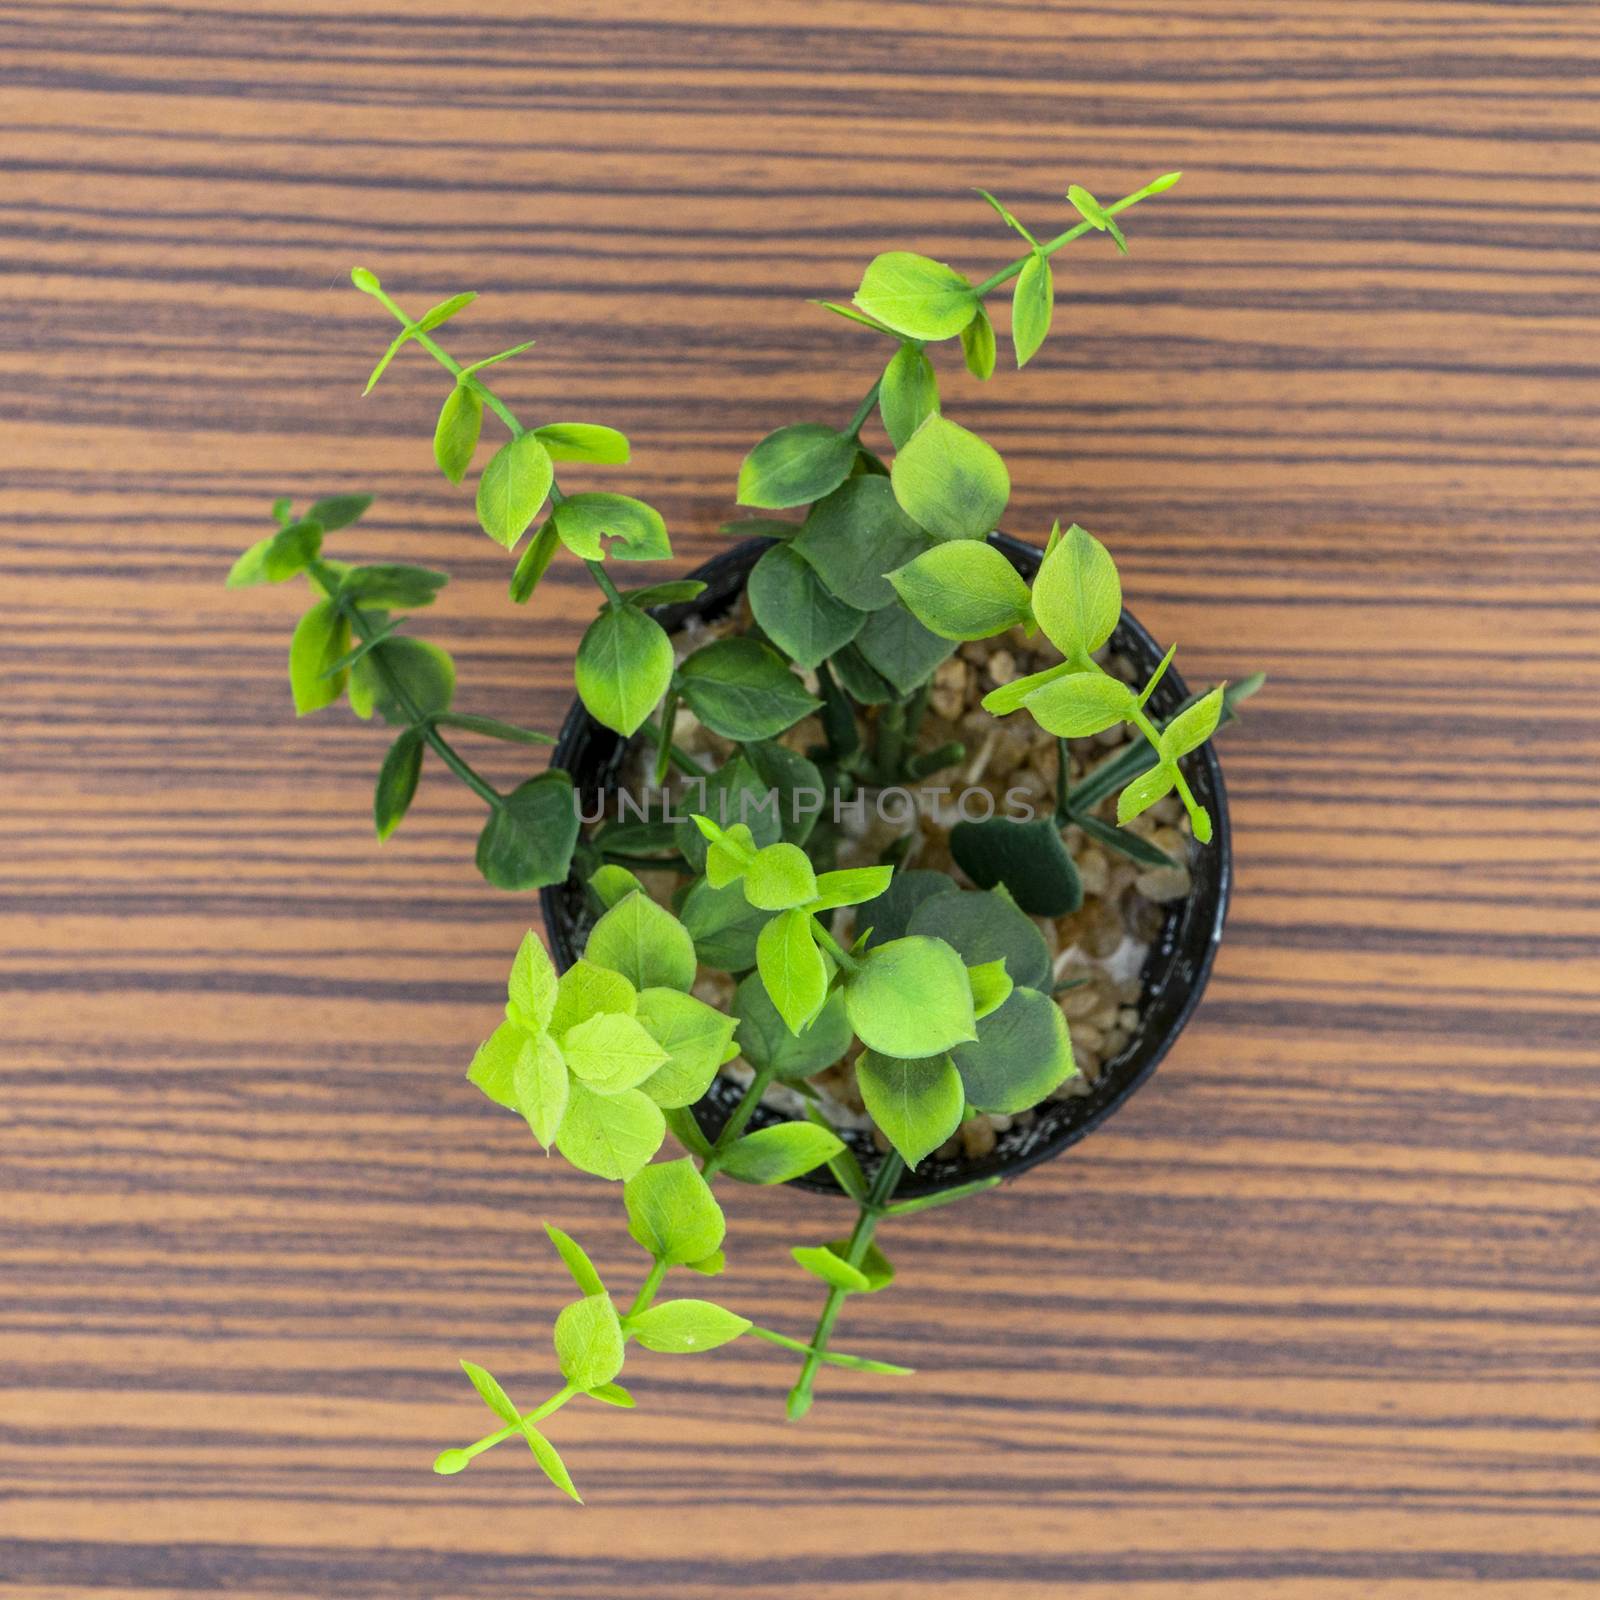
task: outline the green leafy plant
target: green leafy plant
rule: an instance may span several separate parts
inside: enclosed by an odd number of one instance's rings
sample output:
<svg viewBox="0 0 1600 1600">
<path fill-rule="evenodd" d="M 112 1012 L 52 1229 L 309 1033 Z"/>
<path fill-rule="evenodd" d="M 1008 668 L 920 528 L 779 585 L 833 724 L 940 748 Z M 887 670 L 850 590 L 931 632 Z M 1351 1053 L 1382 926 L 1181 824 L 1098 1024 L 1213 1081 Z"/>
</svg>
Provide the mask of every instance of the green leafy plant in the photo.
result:
<svg viewBox="0 0 1600 1600">
<path fill-rule="evenodd" d="M 1173 173 L 1109 206 L 1074 184 L 1065 197 L 1079 220 L 1043 242 L 999 200 L 979 191 L 1027 251 L 982 280 L 908 250 L 880 254 L 865 269 L 851 304 L 818 302 L 891 346 L 846 425 L 807 419 L 778 428 L 753 446 L 738 471 L 737 499 L 754 513 L 725 530 L 770 541 L 748 578 L 751 625 L 679 653 L 655 610 L 700 596 L 702 583 L 676 579 L 623 588 L 615 564 L 670 556 L 665 519 L 642 499 L 558 481 L 558 470 L 625 465 L 629 441 L 603 423 L 522 423 L 485 376 L 529 344 L 462 364 L 436 336 L 475 299 L 459 293 L 413 319 L 364 268 L 352 280 L 401 324 L 366 387 L 413 345 L 450 377 L 433 436 L 434 459 L 451 484 L 464 485 L 482 451 L 486 415 L 505 431 L 476 476 L 475 509 L 480 529 L 514 557 L 508 592 L 522 605 L 561 552 L 582 563 L 600 594 L 572 664 L 576 692 L 594 719 L 640 746 L 657 786 L 672 772 L 699 791 L 689 816 L 658 809 L 581 834 L 571 775 L 551 767 L 498 789 L 455 748 L 457 734 L 531 747 L 549 736 L 455 707 L 456 667 L 440 647 L 401 630 L 440 593 L 446 575 L 416 566 L 343 564 L 323 549 L 371 504 L 357 495 L 273 507 L 276 528 L 237 560 L 231 586 L 305 579 L 312 596 L 289 645 L 290 693 L 301 715 L 339 702 L 396 730 L 377 776 L 373 820 L 384 840 L 408 813 L 430 752 L 488 806 L 476 864 L 492 885 L 520 891 L 578 877 L 596 914 L 580 959 L 560 974 L 531 931 L 512 962 L 505 1016 L 473 1056 L 468 1079 L 576 1169 L 620 1184 L 629 1233 L 649 1262 L 633 1292 L 616 1298 L 580 1244 L 545 1225 L 578 1294 L 553 1320 L 558 1387 L 526 1412 L 482 1366 L 461 1365 L 500 1426 L 474 1443 L 439 1454 L 434 1470 L 454 1475 L 495 1444 L 520 1437 L 557 1489 L 578 1492 L 544 1425 L 571 1400 L 633 1407 L 619 1380 L 631 1352 L 698 1354 L 752 1335 L 801 1359 L 786 1410 L 802 1417 L 824 1366 L 893 1375 L 909 1368 L 834 1350 L 831 1336 L 848 1297 L 885 1289 L 896 1275 L 877 1238 L 883 1222 L 991 1188 L 997 1177 L 896 1201 L 896 1185 L 975 1117 L 1021 1115 L 1066 1086 L 1078 1071 L 1049 948 L 1033 918 L 1071 914 L 1084 891 L 1062 833 L 1072 827 L 1145 868 L 1174 866 L 1172 855 L 1128 823 L 1175 793 L 1202 847 L 1214 827 L 1183 767 L 1260 680 L 1213 688 L 1158 724 L 1148 708 L 1172 653 L 1141 687 L 1125 682 L 1106 655 L 1123 610 L 1112 556 L 1079 526 L 1054 527 L 1031 585 L 991 539 L 1011 499 L 1011 474 L 993 446 L 945 414 L 932 349 L 953 341 L 969 374 L 986 381 L 998 359 L 988 304 L 1009 283 L 1015 364 L 1033 360 L 1053 329 L 1056 252 L 1089 234 L 1128 250 L 1117 216 L 1178 181 Z M 982 705 L 997 720 L 1023 712 L 1056 744 L 1055 810 L 1047 819 L 963 821 L 949 832 L 955 873 L 907 866 L 903 839 L 870 864 L 839 864 L 840 828 L 817 822 L 823 808 L 951 768 L 966 757 L 962 743 L 918 744 L 934 678 L 955 648 L 1015 633 L 1053 646 L 1060 662 L 994 688 Z M 848 1234 L 790 1250 L 825 1293 L 814 1333 L 801 1340 L 697 1295 L 661 1299 L 669 1272 L 723 1273 L 727 1228 L 713 1183 L 779 1184 L 825 1168 L 857 1209 Z M 846 1065 L 886 1150 L 871 1172 L 831 1121 L 813 1081 Z M 1137 738 L 1073 781 L 1068 744 L 1127 724 Z M 741 1058 L 745 1076 L 730 1108 L 706 1113 L 713 1082 Z M 677 738 L 685 718 L 726 752 L 711 765 Z M 768 1093 L 799 1095 L 804 1115 L 772 1122 Z M 887 460 L 861 440 L 875 415 L 888 442 Z M 658 1160 L 670 1131 L 686 1154 Z"/>
</svg>

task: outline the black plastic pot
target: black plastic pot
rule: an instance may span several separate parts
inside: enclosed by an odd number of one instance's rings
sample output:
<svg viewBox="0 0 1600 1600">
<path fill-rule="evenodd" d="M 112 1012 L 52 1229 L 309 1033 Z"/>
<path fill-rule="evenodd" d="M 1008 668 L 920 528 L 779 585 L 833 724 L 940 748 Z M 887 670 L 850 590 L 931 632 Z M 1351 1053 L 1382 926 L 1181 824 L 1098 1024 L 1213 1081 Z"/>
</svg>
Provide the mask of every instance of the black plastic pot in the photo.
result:
<svg viewBox="0 0 1600 1600">
<path fill-rule="evenodd" d="M 992 1153 L 978 1160 L 929 1158 L 901 1180 L 896 1192 L 901 1198 L 925 1194 L 995 1175 L 1011 1177 L 1067 1148 L 1101 1123 L 1153 1073 L 1196 1008 L 1208 978 L 1224 924 L 1232 872 L 1230 828 L 1221 768 L 1210 743 L 1186 761 L 1186 775 L 1197 799 L 1209 809 L 1214 823 L 1213 843 L 1193 849 L 1190 863 L 1192 889 L 1188 899 L 1171 907 L 1140 973 L 1144 989 L 1139 1031 L 1119 1056 L 1106 1064 L 1092 1093 L 1038 1106 L 1032 1124 L 1002 1132 Z M 596 797 L 616 786 L 626 743 L 575 703 L 562 729 L 551 761 L 570 772 L 583 797 L 586 814 L 594 814 Z M 736 602 L 753 564 L 772 542 L 756 538 L 729 549 L 689 574 L 708 586 L 697 600 L 660 609 L 655 613 L 670 632 L 693 616 L 715 621 Z M 578 958 L 594 918 L 581 884 L 573 879 L 540 892 L 556 965 L 564 969 Z M 1158 664 L 1164 651 L 1125 609 L 1111 645 L 1147 677 Z M 708 1134 L 714 1136 L 738 1097 L 738 1086 L 720 1077 L 693 1110 Z M 1168 669 L 1149 705 L 1158 719 L 1170 716 L 1190 693 L 1177 671 Z M 1037 570 L 1042 552 L 999 533 L 990 539 L 1026 578 Z M 845 1133 L 869 1174 L 880 1158 L 868 1136 Z M 839 1192 L 831 1176 L 824 1170 L 793 1181 L 813 1190 Z M 780 1114 L 759 1106 L 750 1124 L 753 1129 L 780 1120 Z"/>
</svg>

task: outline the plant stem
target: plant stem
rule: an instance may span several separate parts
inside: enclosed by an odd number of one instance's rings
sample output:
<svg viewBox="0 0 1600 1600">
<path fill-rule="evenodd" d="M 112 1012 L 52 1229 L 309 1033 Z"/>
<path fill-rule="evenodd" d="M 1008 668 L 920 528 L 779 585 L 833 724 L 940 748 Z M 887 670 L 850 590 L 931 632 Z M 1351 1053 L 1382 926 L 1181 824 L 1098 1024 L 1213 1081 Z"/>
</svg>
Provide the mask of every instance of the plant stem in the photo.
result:
<svg viewBox="0 0 1600 1600">
<path fill-rule="evenodd" d="M 1058 737 L 1057 742 L 1058 769 L 1057 794 L 1054 817 L 1057 828 L 1065 828 L 1072 819 L 1068 803 L 1069 785 L 1069 758 L 1068 740 Z"/>
<path fill-rule="evenodd" d="M 904 701 L 897 700 L 879 707 L 876 726 L 875 765 L 879 782 L 885 786 L 893 784 L 899 775 L 906 735 L 907 709 Z"/>
<path fill-rule="evenodd" d="M 671 764 L 687 775 L 701 777 L 710 777 L 709 769 L 692 755 L 674 744 L 668 745 L 668 754 Z M 647 720 L 640 725 L 639 732 L 652 742 L 657 742 L 663 737 L 661 725 L 652 720 Z"/>
<path fill-rule="evenodd" d="M 657 1258 L 638 1292 L 626 1316 L 631 1318 L 638 1315 L 651 1304 L 668 1270 L 667 1261 Z"/>
<path fill-rule="evenodd" d="M 877 1225 L 905 1169 L 905 1164 L 897 1152 L 891 1150 L 883 1159 L 866 1198 L 861 1202 L 857 1220 L 843 1258 L 852 1266 L 859 1266 L 872 1242 Z M 848 1291 L 837 1287 L 831 1287 L 810 1343 L 811 1350 L 788 1397 L 786 1408 L 790 1420 L 797 1420 L 809 1411 L 816 1374 Z"/>
<path fill-rule="evenodd" d="M 881 377 L 875 381 L 862 400 L 844 434 L 847 439 L 858 439 L 861 430 L 878 400 L 882 381 Z"/>
<path fill-rule="evenodd" d="M 502 796 L 462 757 L 422 711 L 399 678 L 384 662 L 380 651 L 374 650 L 368 653 L 374 667 L 391 696 L 406 714 L 414 727 L 420 728 L 427 743 L 454 774 L 493 809 L 498 810 L 503 806 Z M 338 597 L 339 579 L 323 560 L 311 562 L 308 569 L 363 640 L 373 641 L 379 631 L 360 607 Z"/>
<path fill-rule="evenodd" d="M 708 1181 L 718 1171 L 755 1110 L 775 1074 L 775 1067 L 771 1064 L 755 1070 L 751 1081 L 720 1131 L 702 1165 L 701 1174 Z"/>
<path fill-rule="evenodd" d="M 619 607 L 624 604 L 622 597 L 600 560 L 586 559 L 585 564 L 595 582 L 605 595 L 609 603 Z"/>
<path fill-rule="evenodd" d="M 814 934 L 817 940 L 823 947 L 846 972 L 854 972 L 861 966 L 860 959 L 842 946 L 817 915 L 813 914 L 812 922 Z"/>
</svg>

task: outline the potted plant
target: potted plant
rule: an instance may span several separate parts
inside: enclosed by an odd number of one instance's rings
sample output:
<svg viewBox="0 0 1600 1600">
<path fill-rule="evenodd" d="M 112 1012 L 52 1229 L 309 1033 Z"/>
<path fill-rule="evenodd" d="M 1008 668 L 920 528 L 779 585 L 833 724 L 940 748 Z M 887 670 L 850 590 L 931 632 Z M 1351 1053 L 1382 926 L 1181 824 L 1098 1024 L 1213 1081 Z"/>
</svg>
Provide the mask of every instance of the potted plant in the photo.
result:
<svg viewBox="0 0 1600 1600">
<path fill-rule="evenodd" d="M 480 527 L 516 558 L 509 596 L 523 605 L 558 555 L 582 561 L 600 596 L 573 662 L 578 701 L 547 768 L 506 790 L 486 780 L 462 750 L 471 738 L 534 747 L 553 738 L 455 705 L 455 668 L 446 651 L 404 629 L 446 583 L 445 573 L 394 563 L 345 564 L 325 547 L 370 504 L 363 495 L 273 506 L 277 528 L 238 558 L 230 585 L 305 578 L 314 597 L 293 631 L 288 676 L 301 715 L 338 702 L 394 730 L 376 782 L 373 817 L 381 841 L 404 819 L 430 752 L 486 804 L 476 866 L 499 889 L 543 892 L 554 960 L 531 930 L 512 961 L 505 1016 L 475 1053 L 467 1077 L 575 1167 L 621 1185 L 629 1229 L 647 1261 L 626 1294 L 608 1288 L 580 1244 L 546 1224 L 577 1291 L 553 1322 L 559 1385 L 526 1411 L 482 1367 L 462 1362 L 497 1427 L 433 1464 L 451 1475 L 498 1442 L 520 1437 L 557 1487 L 578 1496 L 544 1423 L 574 1399 L 631 1407 L 620 1376 L 629 1344 L 681 1354 L 756 1335 L 799 1358 L 787 1414 L 804 1415 L 824 1365 L 891 1374 L 908 1369 L 834 1349 L 833 1329 L 848 1296 L 881 1290 L 894 1275 L 876 1235 L 884 1220 L 975 1194 L 1079 1137 L 1147 1077 L 1199 998 L 1227 902 L 1228 845 L 1221 775 L 1207 741 L 1259 679 L 1189 696 L 1164 655 L 1125 611 L 1112 556 L 1082 527 L 1054 525 L 1041 551 L 999 535 L 1011 481 L 995 449 L 944 413 L 930 349 L 958 340 L 967 370 L 987 380 L 997 361 L 987 302 L 1011 283 L 1014 359 L 1022 367 L 1050 332 L 1055 252 L 1089 234 L 1127 250 L 1116 216 L 1178 181 L 1173 173 L 1107 207 L 1074 185 L 1075 224 L 1042 243 L 993 196 L 983 196 L 1027 250 L 980 282 L 923 255 L 890 251 L 869 263 L 851 304 L 818 303 L 888 341 L 887 360 L 845 426 L 800 420 L 758 441 L 739 469 L 737 547 L 689 578 L 630 584 L 627 564 L 671 555 L 664 518 L 643 500 L 557 478 L 628 461 L 628 440 L 598 423 L 522 423 L 493 387 L 490 370 L 527 346 L 460 364 L 435 335 L 475 298 L 458 294 L 413 319 L 364 268 L 351 278 L 401 325 L 366 388 L 411 344 L 451 375 L 433 441 L 438 467 L 459 485 L 475 462 L 488 411 L 507 432 L 476 478 Z M 841 1238 L 797 1243 L 794 1260 L 822 1282 L 823 1308 L 809 1338 L 766 1328 L 700 1294 L 662 1297 L 669 1272 L 722 1273 L 725 1221 L 711 1184 L 718 1179 L 842 1190 L 857 1214 Z M 890 447 L 881 454 L 862 438 L 875 418 Z M 670 1131 L 685 1154 L 661 1158 Z"/>
</svg>

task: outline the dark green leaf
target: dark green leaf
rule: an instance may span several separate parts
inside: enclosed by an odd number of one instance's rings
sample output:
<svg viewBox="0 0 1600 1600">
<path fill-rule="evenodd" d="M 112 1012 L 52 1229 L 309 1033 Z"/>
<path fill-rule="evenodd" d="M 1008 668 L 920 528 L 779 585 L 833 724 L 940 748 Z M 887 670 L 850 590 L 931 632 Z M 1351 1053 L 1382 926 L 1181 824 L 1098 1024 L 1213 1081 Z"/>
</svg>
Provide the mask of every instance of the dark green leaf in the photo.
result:
<svg viewBox="0 0 1600 1600">
<path fill-rule="evenodd" d="M 624 598 L 629 605 L 642 609 L 685 602 L 696 598 L 706 590 L 707 586 L 703 581 L 686 579 L 669 581 L 637 589 L 624 591 Z"/>
<path fill-rule="evenodd" d="M 456 680 L 453 661 L 444 649 L 427 641 L 405 637 L 387 637 L 358 661 L 352 670 L 350 694 L 352 707 L 365 718 L 375 710 L 391 725 L 408 726 L 420 717 L 435 717 L 449 710 Z"/>
<path fill-rule="evenodd" d="M 778 544 L 769 549 L 754 566 L 748 582 L 748 597 L 755 620 L 769 637 L 801 667 L 814 668 L 857 635 L 867 615 L 832 595 L 817 570 L 790 544 Z"/>
<path fill-rule="evenodd" d="M 784 731 L 819 706 L 777 652 L 747 636 L 718 640 L 695 651 L 678 668 L 678 681 L 684 701 L 704 725 L 720 736 L 738 741 L 768 739 Z"/>
<path fill-rule="evenodd" d="M 704 782 L 704 794 L 699 793 L 701 780 L 692 782 L 683 808 L 698 811 L 725 828 L 743 824 L 751 831 L 753 843 L 758 847 L 778 841 L 782 833 L 780 802 L 743 754 L 734 755 Z M 707 842 L 692 820 L 678 822 L 672 838 L 694 872 L 704 872 L 707 860 Z"/>
<path fill-rule="evenodd" d="M 738 1023 L 737 1041 L 743 1057 L 756 1069 L 772 1067 L 779 1078 L 792 1081 L 811 1077 L 840 1061 L 848 1049 L 853 1037 L 840 990 L 829 994 L 810 1026 L 798 1035 L 792 1032 L 772 1000 L 759 974 L 750 974 L 740 983 L 731 1006 Z"/>
<path fill-rule="evenodd" d="M 1142 836 L 1104 822 L 1089 812 L 1072 811 L 1069 818 L 1089 837 L 1105 848 L 1116 851 L 1144 866 L 1158 868 L 1178 865 L 1173 859 Z"/>
<path fill-rule="evenodd" d="M 881 382 L 879 405 L 884 428 L 896 449 L 901 448 L 926 418 L 939 411 L 939 392 L 933 365 L 917 343 L 905 342 L 888 363 Z"/>
<path fill-rule="evenodd" d="M 567 875 L 579 828 L 571 780 L 565 772 L 553 769 L 527 781 L 502 798 L 501 805 L 491 812 L 477 844 L 477 863 L 480 873 L 491 883 L 506 890 L 521 891 L 561 882 Z"/>
<path fill-rule="evenodd" d="M 860 706 L 884 705 L 899 698 L 897 688 L 866 661 L 853 642 L 831 659 L 831 666 L 845 692 Z"/>
<path fill-rule="evenodd" d="M 362 516 L 374 501 L 371 495 L 339 495 L 318 499 L 308 509 L 303 520 L 318 522 L 325 532 L 332 532 L 352 524 Z"/>
<path fill-rule="evenodd" d="M 509 593 L 513 603 L 522 604 L 529 599 L 549 566 L 560 543 L 555 524 L 552 518 L 546 520 L 524 550 L 515 567 L 509 585 Z"/>
<path fill-rule="evenodd" d="M 908 563 L 929 548 L 930 540 L 898 504 L 890 482 L 880 477 L 854 477 L 813 507 L 792 546 L 821 576 L 831 593 L 850 606 L 869 611 L 892 603 L 895 591 L 884 573 Z"/>
<path fill-rule="evenodd" d="M 339 586 L 340 596 L 363 606 L 415 609 L 430 605 L 449 580 L 446 573 L 421 567 L 396 564 L 379 564 L 354 567 L 345 575 Z"/>
<path fill-rule="evenodd" d="M 476 391 L 466 384 L 458 384 L 445 399 L 436 424 L 433 446 L 437 466 L 452 483 L 460 484 L 471 465 L 480 436 L 484 404 Z"/>
<path fill-rule="evenodd" d="M 1075 1072 L 1066 1021 L 1054 999 L 1029 987 L 1018 987 L 997 1010 L 979 1022 L 977 1041 L 957 1047 L 951 1054 L 972 1107 L 984 1111 L 1010 1115 L 1035 1106 Z"/>
<path fill-rule="evenodd" d="M 974 891 L 959 893 L 953 898 L 941 896 L 921 903 L 909 918 L 908 933 L 940 938 L 955 949 L 967 968 L 1002 959 L 1007 974 L 1015 985 L 1041 988 L 1050 981 L 1051 955 L 1042 934 L 1032 920 L 1000 893 Z"/>
<path fill-rule="evenodd" d="M 1019 822 L 997 817 L 979 821 L 961 821 L 950 832 L 950 851 L 957 864 L 982 889 L 1004 885 L 1022 911 L 1039 916 L 1060 916 L 1076 910 L 1082 905 L 1082 883 L 1076 866 L 1061 840 L 1058 827 L 1048 819 Z"/>
<path fill-rule="evenodd" d="M 870 614 L 855 640 L 853 647 L 873 670 L 904 695 L 928 679 L 936 667 L 954 652 L 954 643 L 929 630 L 903 603 L 897 601 Z"/>
<path fill-rule="evenodd" d="M 681 921 L 693 940 L 699 963 L 731 973 L 744 972 L 754 966 L 756 958 L 756 938 L 770 914 L 750 906 L 744 896 L 742 884 L 736 882 L 715 890 L 703 879 L 697 879 L 685 899 L 680 912 Z"/>
<path fill-rule="evenodd" d="M 750 741 L 743 746 L 743 753 L 760 784 L 776 797 L 782 837 L 792 843 L 803 844 L 812 833 L 823 806 L 826 790 L 822 776 L 817 766 L 807 758 L 781 744 L 771 741 Z"/>
<path fill-rule="evenodd" d="M 491 717 L 450 712 L 436 715 L 434 719 L 440 726 L 452 727 L 505 741 L 527 745 L 551 745 L 556 742 L 552 736 L 537 731 L 520 728 Z"/>
<path fill-rule="evenodd" d="M 374 817 L 378 837 L 381 842 L 389 837 L 407 812 L 418 786 L 425 740 L 421 729 L 409 728 L 399 735 L 386 755 L 377 780 L 374 801 Z"/>
<path fill-rule="evenodd" d="M 959 887 L 947 873 L 925 869 L 906 869 L 895 873 L 887 889 L 877 897 L 860 905 L 856 915 L 856 927 L 871 930 L 870 945 L 880 945 L 903 937 L 909 932 L 911 920 L 921 905 L 933 897 L 960 893 Z"/>
</svg>

